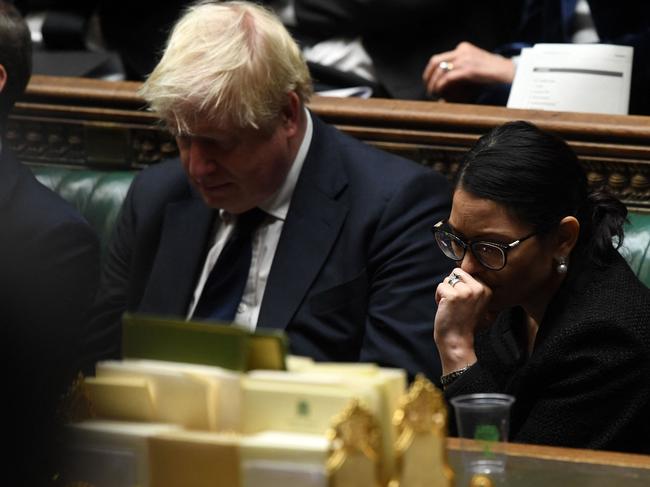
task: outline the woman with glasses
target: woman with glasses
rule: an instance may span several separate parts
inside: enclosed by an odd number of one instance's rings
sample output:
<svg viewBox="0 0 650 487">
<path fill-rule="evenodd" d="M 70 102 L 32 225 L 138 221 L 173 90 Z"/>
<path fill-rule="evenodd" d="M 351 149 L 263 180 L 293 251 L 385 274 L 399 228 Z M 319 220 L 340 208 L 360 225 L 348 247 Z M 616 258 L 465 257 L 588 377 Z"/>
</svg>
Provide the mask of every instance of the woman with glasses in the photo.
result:
<svg viewBox="0 0 650 487">
<path fill-rule="evenodd" d="M 525 122 L 512 122 L 497 128 L 484 137 L 467 153 L 456 184 L 450 217 L 434 225 L 433 232 L 440 250 L 458 265 L 436 289 L 437 309 L 434 337 L 443 366 L 442 382 L 448 398 L 470 393 L 499 392 L 515 395 L 510 429 L 511 441 L 650 453 L 650 292 L 636 277 L 616 249 L 622 242 L 626 207 L 607 193 L 588 190 L 586 178 L 572 150 L 561 140 Z"/>
</svg>

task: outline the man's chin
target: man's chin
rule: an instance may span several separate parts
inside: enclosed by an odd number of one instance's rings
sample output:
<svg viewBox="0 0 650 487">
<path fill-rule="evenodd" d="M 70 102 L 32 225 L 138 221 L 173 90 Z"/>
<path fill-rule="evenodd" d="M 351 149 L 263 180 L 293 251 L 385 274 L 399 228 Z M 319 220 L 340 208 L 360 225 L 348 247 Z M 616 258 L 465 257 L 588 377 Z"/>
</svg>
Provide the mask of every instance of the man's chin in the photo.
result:
<svg viewBox="0 0 650 487">
<path fill-rule="evenodd" d="M 232 191 L 228 191 L 226 188 L 220 187 L 213 189 L 207 189 L 201 188 L 199 191 L 204 202 L 209 207 L 215 209 L 223 209 L 229 212 L 231 207 L 236 206 L 237 197 Z"/>
<path fill-rule="evenodd" d="M 213 209 L 224 209 L 224 200 L 220 198 L 217 198 L 202 191 L 201 194 L 203 202 L 209 207 Z"/>
<path fill-rule="evenodd" d="M 241 198 L 225 197 L 217 197 L 209 193 L 201 192 L 202 199 L 207 206 L 212 209 L 223 210 L 233 215 L 237 215 L 249 210 L 256 206 L 254 203 L 241 201 Z"/>
</svg>

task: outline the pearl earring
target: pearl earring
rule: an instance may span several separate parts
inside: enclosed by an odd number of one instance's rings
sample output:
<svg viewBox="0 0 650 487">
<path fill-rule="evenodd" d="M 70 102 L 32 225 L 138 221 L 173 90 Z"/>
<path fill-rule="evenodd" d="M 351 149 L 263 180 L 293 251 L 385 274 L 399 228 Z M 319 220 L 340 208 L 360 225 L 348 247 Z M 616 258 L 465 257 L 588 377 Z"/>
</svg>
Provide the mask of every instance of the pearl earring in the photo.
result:
<svg viewBox="0 0 650 487">
<path fill-rule="evenodd" d="M 566 274 L 568 270 L 568 266 L 566 257 L 562 256 L 563 257 L 558 258 L 558 264 L 556 268 L 556 270 L 560 275 Z"/>
</svg>

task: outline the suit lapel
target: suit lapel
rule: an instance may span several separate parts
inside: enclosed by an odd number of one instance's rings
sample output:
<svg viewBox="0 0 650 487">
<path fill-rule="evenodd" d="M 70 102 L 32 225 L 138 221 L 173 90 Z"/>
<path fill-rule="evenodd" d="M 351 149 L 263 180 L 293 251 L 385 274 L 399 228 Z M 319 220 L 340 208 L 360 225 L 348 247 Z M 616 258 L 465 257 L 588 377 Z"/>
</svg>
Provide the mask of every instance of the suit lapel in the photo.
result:
<svg viewBox="0 0 650 487">
<path fill-rule="evenodd" d="M 347 184 L 347 178 L 336 150 L 335 131 L 312 115 L 314 126 L 312 142 L 294 192 L 289 210 L 276 251 L 258 318 L 258 326 L 262 327 L 285 328 L 292 319 L 326 260 L 345 220 L 348 210 L 347 205 L 340 199 Z"/>
<path fill-rule="evenodd" d="M 209 244 L 214 211 L 209 208 L 197 196 L 168 205 L 165 212 L 159 245 L 148 284 L 139 308 L 140 312 L 153 312 L 161 314 L 185 315 L 205 256 L 206 249 Z"/>
</svg>

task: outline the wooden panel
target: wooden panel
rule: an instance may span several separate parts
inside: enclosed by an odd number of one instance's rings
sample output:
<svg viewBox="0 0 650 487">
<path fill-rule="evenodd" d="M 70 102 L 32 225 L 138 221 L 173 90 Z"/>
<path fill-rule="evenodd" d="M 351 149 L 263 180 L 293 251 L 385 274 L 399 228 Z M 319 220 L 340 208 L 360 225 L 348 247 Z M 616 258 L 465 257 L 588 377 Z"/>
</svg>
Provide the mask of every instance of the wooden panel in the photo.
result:
<svg viewBox="0 0 650 487">
<path fill-rule="evenodd" d="M 451 177 L 456 173 L 461 156 L 479 137 L 490 129 L 507 121 L 521 119 L 528 120 L 565 138 L 578 154 L 587 172 L 591 185 L 605 184 L 633 209 L 650 208 L 650 117 L 603 115 L 508 109 L 501 107 L 380 99 L 367 100 L 314 97 L 309 106 L 313 112 L 352 136 L 432 167 Z M 175 142 L 158 122 L 155 115 L 146 111 L 144 101 L 136 94 L 140 84 L 135 82 L 110 82 L 91 79 L 33 76 L 23 101 L 18 103 L 10 120 L 9 143 L 22 159 L 29 162 L 139 168 L 176 153 Z"/>
</svg>

